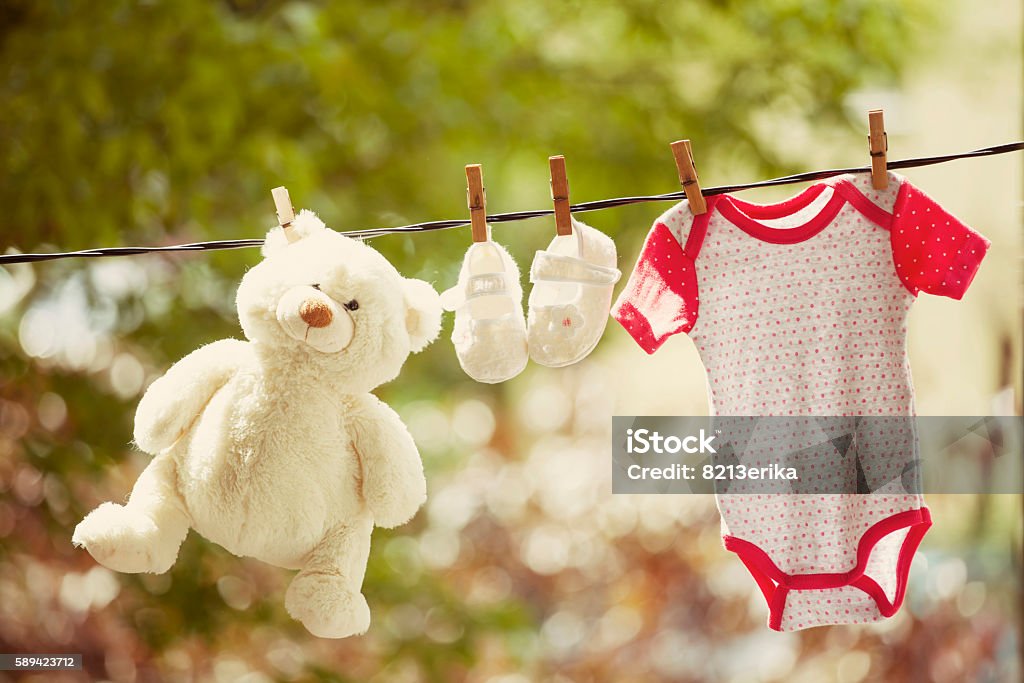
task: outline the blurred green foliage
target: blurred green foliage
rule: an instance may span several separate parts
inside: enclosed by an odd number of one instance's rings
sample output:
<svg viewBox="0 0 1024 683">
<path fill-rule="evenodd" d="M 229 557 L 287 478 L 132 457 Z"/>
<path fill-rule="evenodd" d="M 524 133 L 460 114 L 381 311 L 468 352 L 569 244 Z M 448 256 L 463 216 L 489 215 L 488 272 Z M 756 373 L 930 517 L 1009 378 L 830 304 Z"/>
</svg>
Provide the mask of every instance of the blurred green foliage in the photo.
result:
<svg viewBox="0 0 1024 683">
<path fill-rule="evenodd" d="M 761 3 L 632 1 L 544 2 L 132 2 L 115 0 L 98 6 L 88 2 L 5 2 L 0 60 L 3 69 L 0 160 L 5 176 L 0 198 L 9 209 L 8 225 L 19 227 L 4 242 L 25 249 L 47 242 L 65 248 L 165 241 L 190 236 L 221 238 L 261 235 L 269 220 L 268 188 L 286 183 L 299 204 L 316 208 L 337 230 L 464 214 L 462 165 L 484 162 L 494 210 L 546 203 L 545 155 L 566 153 L 576 196 L 589 197 L 671 187 L 673 177 L 666 143 L 683 135 L 696 140 L 702 161 L 723 158 L 757 162 L 759 172 L 786 165 L 752 134 L 753 121 L 764 114 L 797 116 L 827 127 L 842 122 L 844 96 L 864 83 L 893 80 L 918 30 L 919 3 L 770 1 Z"/>
<path fill-rule="evenodd" d="M 336 230 L 376 227 L 466 215 L 463 165 L 483 162 L 491 212 L 548 206 L 547 155 L 566 154 L 574 200 L 675 190 L 669 140 L 692 137 L 706 178 L 727 181 L 796 169 L 798 164 L 757 133 L 764 120 L 798 119 L 813 132 L 847 127 L 844 99 L 865 84 L 893 83 L 931 20 L 924 0 L 772 0 L 754 3 L 707 0 L 665 3 L 657 0 L 373 2 L 182 1 L 45 2 L 9 0 L 0 4 L 0 203 L 4 208 L 3 249 L 50 250 L 261 236 L 274 223 L 269 188 L 286 184 L 297 206 L 313 208 Z M 68 542 L 74 525 L 97 501 L 124 496 L 142 463 L 129 446 L 133 410 L 143 383 L 202 342 L 240 334 L 234 314 L 233 286 L 260 255 L 248 250 L 195 255 L 145 256 L 113 262 L 71 261 L 0 270 L 0 579 L 16 584 L 31 573 L 88 573 L 95 564 Z M 350 680 L 459 680 L 483 664 L 513 672 L 538 658 L 534 635 L 556 584 L 509 559 L 517 531 L 486 520 L 465 531 L 477 553 L 449 569 L 427 569 L 405 539 L 430 530 L 424 515 L 396 532 L 376 531 L 365 589 L 376 621 L 391 625 L 362 640 L 317 644 L 283 612 L 286 572 L 238 559 L 192 534 L 169 578 L 120 576 L 117 600 L 78 619 L 34 608 L 26 596 L 8 601 L 0 648 L 85 652 L 91 673 L 117 679 L 117 662 L 134 661 L 131 679 L 170 680 L 185 656 L 199 670 L 216 655 L 258 659 L 278 638 L 302 644 L 298 668 L 275 664 L 280 679 Z M 414 360 L 382 396 L 398 406 L 432 401 L 441 412 L 481 393 L 459 370 L 450 346 L 442 341 Z M 412 237 L 390 236 L 372 242 L 407 275 L 452 284 L 469 234 L 454 230 Z M 512 425 L 513 388 L 496 388 L 485 396 L 498 421 L 489 448 L 507 460 L 517 460 L 529 437 Z M 651 220 L 649 206 L 588 215 L 587 220 L 618 238 L 626 261 Z M 504 566 L 516 590 L 484 606 L 466 601 L 466 581 L 494 565 Z M 496 237 L 523 255 L 547 243 L 551 221 L 537 220 L 496 229 Z M 651 576 L 695 580 L 688 564 L 630 544 Z M 478 447 L 425 452 L 429 479 L 463 468 Z M 418 618 L 429 637 L 402 637 L 403 629 Z M 25 342 L 40 333 L 46 347 L 28 354 Z"/>
</svg>

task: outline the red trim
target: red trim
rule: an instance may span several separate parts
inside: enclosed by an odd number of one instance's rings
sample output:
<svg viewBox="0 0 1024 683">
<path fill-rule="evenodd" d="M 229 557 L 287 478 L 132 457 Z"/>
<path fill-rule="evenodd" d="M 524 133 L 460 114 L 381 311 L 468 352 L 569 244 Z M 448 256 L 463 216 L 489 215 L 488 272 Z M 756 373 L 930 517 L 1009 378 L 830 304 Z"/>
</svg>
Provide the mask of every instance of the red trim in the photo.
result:
<svg viewBox="0 0 1024 683">
<path fill-rule="evenodd" d="M 693 219 L 691 226 L 683 251 L 685 255 L 695 262 L 702 246 L 708 230 L 710 219 L 714 212 L 718 197 L 714 195 L 707 199 L 707 210 L 702 214 L 696 215 Z"/>
<path fill-rule="evenodd" d="M 738 557 L 742 561 L 757 583 L 767 602 L 771 605 L 773 594 L 775 594 L 778 587 L 774 581 L 765 573 L 759 570 L 758 564 L 754 563 L 749 554 L 737 552 Z M 728 548 L 728 539 L 725 546 Z M 727 539 L 732 537 L 726 537 Z"/>
<path fill-rule="evenodd" d="M 787 200 L 774 204 L 757 204 L 741 200 L 731 195 L 714 196 L 710 200 L 721 199 L 719 210 L 728 220 L 754 237 L 773 243 L 795 243 L 811 238 L 826 227 L 836 216 L 844 203 L 848 203 L 872 222 L 887 230 L 891 228 L 894 216 L 866 197 L 847 177 L 840 177 L 829 181 L 815 184 Z M 789 215 L 809 206 L 827 187 L 832 187 L 841 198 L 833 196 L 819 214 L 803 225 L 793 228 L 770 228 L 753 219 L 778 219 Z M 697 243 L 698 249 L 706 231 L 706 221 Z M 714 204 L 710 203 L 709 215 Z M 697 216 L 695 228 L 701 216 Z"/>
<path fill-rule="evenodd" d="M 874 223 L 887 230 L 891 229 L 893 215 L 881 208 L 868 198 L 854 185 L 848 179 L 838 179 L 833 186 L 853 207 Z"/>
<path fill-rule="evenodd" d="M 902 604 L 905 594 L 910 565 L 920 543 L 932 522 L 928 508 L 900 512 L 876 523 L 864 533 L 858 544 L 856 566 L 848 572 L 788 575 L 779 569 L 766 552 L 751 542 L 732 536 L 724 536 L 725 548 L 736 553 L 748 569 L 764 594 L 770 610 L 768 626 L 779 631 L 789 590 L 818 590 L 854 586 L 869 595 L 875 602 L 881 614 L 886 617 L 892 616 Z M 873 548 L 883 538 L 906 527 L 910 529 L 902 545 L 897 562 L 897 585 L 894 597 L 891 602 L 876 581 L 864 573 Z"/>
<path fill-rule="evenodd" d="M 807 240 L 820 232 L 832 222 L 846 202 L 845 197 L 839 191 L 834 191 L 832 196 L 818 214 L 802 225 L 791 228 L 773 228 L 760 223 L 756 219 L 774 219 L 786 217 L 807 207 L 829 186 L 823 183 L 818 183 L 807 188 L 796 196 L 777 204 L 757 204 L 744 201 L 730 195 L 720 195 L 717 207 L 722 215 L 733 224 L 757 239 L 777 244 L 790 244 Z"/>
<path fill-rule="evenodd" d="M 787 599 L 790 590 L 788 587 L 780 586 L 773 595 L 773 599 L 769 601 L 769 608 L 770 612 L 768 622 L 769 628 L 776 631 L 783 631 L 781 625 Z"/>
</svg>

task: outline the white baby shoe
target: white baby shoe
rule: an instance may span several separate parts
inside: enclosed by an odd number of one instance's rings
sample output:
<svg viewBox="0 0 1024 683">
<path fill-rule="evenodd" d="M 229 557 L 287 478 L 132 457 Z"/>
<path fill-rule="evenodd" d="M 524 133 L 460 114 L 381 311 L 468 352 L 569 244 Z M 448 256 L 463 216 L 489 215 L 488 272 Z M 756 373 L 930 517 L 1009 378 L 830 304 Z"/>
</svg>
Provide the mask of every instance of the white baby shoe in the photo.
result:
<svg viewBox="0 0 1024 683">
<path fill-rule="evenodd" d="M 463 370 L 476 381 L 486 383 L 499 383 L 518 375 L 526 366 L 528 359 L 526 329 L 522 306 L 522 289 L 517 265 L 504 247 L 492 241 L 472 243 L 465 256 L 457 285 L 441 294 L 442 304 L 446 310 L 455 311 L 455 319 L 451 338 Z"/>
<path fill-rule="evenodd" d="M 537 363 L 551 367 L 566 366 L 582 360 L 596 347 L 606 326 L 611 307 L 613 287 L 622 274 L 617 268 L 617 254 L 614 242 L 605 234 L 573 218 L 571 235 L 555 236 L 547 250 L 537 252 L 532 265 L 530 277 L 533 287 L 529 298 L 528 329 L 529 356 Z"/>
</svg>

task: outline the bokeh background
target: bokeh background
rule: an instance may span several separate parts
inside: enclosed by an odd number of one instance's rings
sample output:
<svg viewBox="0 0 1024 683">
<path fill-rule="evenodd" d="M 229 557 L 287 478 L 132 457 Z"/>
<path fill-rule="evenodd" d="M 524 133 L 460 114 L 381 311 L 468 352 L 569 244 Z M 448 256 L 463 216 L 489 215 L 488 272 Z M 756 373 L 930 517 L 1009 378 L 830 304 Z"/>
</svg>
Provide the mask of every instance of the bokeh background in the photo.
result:
<svg viewBox="0 0 1024 683">
<path fill-rule="evenodd" d="M 289 572 L 235 557 L 192 533 L 172 571 L 162 576 L 114 575 L 69 544 L 74 524 L 100 501 L 124 498 L 146 460 L 129 446 L 134 408 L 147 384 L 193 347 L 239 333 L 233 303 L 236 282 L 260 258 L 256 250 L 56 262 L 0 268 L 0 652 L 84 653 L 85 673 L 23 676 L 35 681 L 460 681 L 499 683 L 602 681 L 838 681 L 1019 681 L 1021 677 L 1021 496 L 931 496 L 936 523 L 915 560 L 907 605 L 881 625 L 821 628 L 790 635 L 768 631 L 763 598 L 739 562 L 722 548 L 713 499 L 699 496 L 612 496 L 609 491 L 611 414 L 699 414 L 707 411 L 703 372 L 692 343 L 680 336 L 648 358 L 613 322 L 596 354 L 567 369 L 532 368 L 503 386 L 478 385 L 462 374 L 447 336 L 408 363 L 401 377 L 378 391 L 407 420 L 425 459 L 431 498 L 411 524 L 391 532 L 376 530 L 365 589 L 375 620 L 368 635 L 339 642 L 314 639 L 282 609 Z M 0 249 L 53 250 L 262 236 L 275 222 L 269 188 L 287 184 L 296 206 L 312 208 L 339 231 L 466 216 L 463 165 L 483 162 L 491 212 L 548 207 L 547 155 L 566 154 L 574 200 L 678 190 L 668 141 L 690 137 L 705 186 L 761 179 L 786 172 L 866 164 L 866 109 L 884 106 L 892 158 L 960 151 L 1021 138 L 1021 4 L 1012 0 L 942 2 L 641 0 L 384 2 L 166 1 L 92 3 L 4 0 L 0 8 Z M 994 241 L 994 248 L 964 302 L 922 298 L 912 315 L 910 345 L 921 414 L 1019 414 L 1021 410 L 1021 158 L 1019 154 L 909 171 L 912 180 Z M 457 230 L 373 240 L 405 274 L 451 287 L 470 236 Z M 627 273 L 651 222 L 665 207 L 655 203 L 588 214 L 584 219 L 615 237 Z M 494 228 L 524 268 L 553 235 L 552 221 L 538 219 Z M 789 195 L 788 189 L 747 193 L 756 202 Z"/>
</svg>

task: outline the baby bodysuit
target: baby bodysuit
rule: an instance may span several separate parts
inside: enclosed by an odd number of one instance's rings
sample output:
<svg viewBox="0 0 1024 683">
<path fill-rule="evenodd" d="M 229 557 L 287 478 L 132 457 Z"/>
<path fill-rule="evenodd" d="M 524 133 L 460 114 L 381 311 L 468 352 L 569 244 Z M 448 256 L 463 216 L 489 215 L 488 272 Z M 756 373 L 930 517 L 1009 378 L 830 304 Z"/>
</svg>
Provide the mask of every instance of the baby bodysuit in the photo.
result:
<svg viewBox="0 0 1024 683">
<path fill-rule="evenodd" d="M 685 332 L 694 340 L 707 372 L 712 416 L 872 416 L 876 419 L 914 415 L 914 400 L 906 346 L 906 322 L 909 309 L 919 292 L 962 299 L 990 243 L 900 176 L 891 172 L 886 190 L 873 190 L 869 174 L 845 175 L 822 182 L 781 203 L 760 206 L 729 195 L 708 196 L 706 213 L 694 216 L 685 200 L 658 217 L 612 314 L 647 353 L 654 353 L 670 335 Z M 725 546 L 744 562 L 769 604 L 769 627 L 786 632 L 819 625 L 874 622 L 895 614 L 903 601 L 911 560 L 932 520 L 919 492 L 897 485 L 876 487 L 871 495 L 824 493 L 739 493 L 717 494 Z"/>
</svg>

